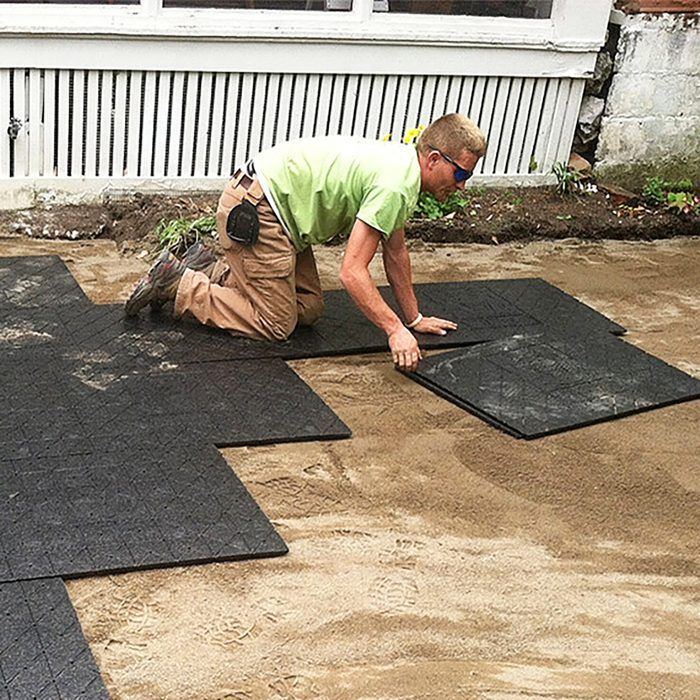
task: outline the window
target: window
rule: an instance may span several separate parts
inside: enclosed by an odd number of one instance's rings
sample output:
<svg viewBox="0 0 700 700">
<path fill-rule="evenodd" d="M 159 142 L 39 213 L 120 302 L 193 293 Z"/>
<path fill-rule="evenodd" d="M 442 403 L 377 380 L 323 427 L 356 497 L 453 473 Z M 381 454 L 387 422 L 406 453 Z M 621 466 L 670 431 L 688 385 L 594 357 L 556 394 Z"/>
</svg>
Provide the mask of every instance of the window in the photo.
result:
<svg viewBox="0 0 700 700">
<path fill-rule="evenodd" d="M 545 19 L 551 17 L 552 0 L 387 0 L 388 11 L 398 13 L 442 15 L 461 15 L 540 19 Z"/>
<path fill-rule="evenodd" d="M 552 0 L 373 0 L 373 12 L 386 12 L 411 14 L 482 16 L 541 19 L 551 17 Z M 352 0 L 163 0 L 163 7 L 213 8 L 236 9 L 281 10 L 333 11 L 352 11 Z M 82 0 L 86 2 L 101 2 L 104 0 Z M 52 0 L 60 2 L 64 0 Z"/>
<path fill-rule="evenodd" d="M 37 31 L 49 32 L 54 36 L 85 33 L 93 37 L 118 34 L 144 37 L 209 38 L 248 40 L 255 38 L 338 42 L 377 41 L 385 45 L 396 41 L 439 45 L 507 44 L 511 46 L 523 41 L 531 45 L 559 40 L 563 37 L 585 35 L 589 26 L 610 0 L 586 0 L 585 8 L 579 0 L 0 0 L 5 27 L 0 28 L 0 35 Z M 589 3 L 597 8 L 597 13 L 591 10 Z"/>
<path fill-rule="evenodd" d="M 344 12 L 349 15 L 358 5 L 380 16 L 389 13 L 410 15 L 498 17 L 528 19 L 549 19 L 552 15 L 553 0 L 162 0 L 162 8 L 255 10 L 278 11 Z M 146 0 L 0 0 L 3 5 L 40 5 L 142 6 L 153 5 Z"/>
</svg>

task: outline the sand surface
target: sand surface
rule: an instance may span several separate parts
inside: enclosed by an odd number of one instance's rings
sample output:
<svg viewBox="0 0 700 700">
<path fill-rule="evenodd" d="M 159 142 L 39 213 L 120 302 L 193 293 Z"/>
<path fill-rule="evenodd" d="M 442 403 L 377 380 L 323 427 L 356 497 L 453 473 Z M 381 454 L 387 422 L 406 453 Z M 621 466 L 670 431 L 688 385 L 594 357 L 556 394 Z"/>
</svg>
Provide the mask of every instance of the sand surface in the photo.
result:
<svg viewBox="0 0 700 700">
<path fill-rule="evenodd" d="M 352 440 L 222 450 L 226 458 L 288 543 L 291 552 L 282 558 L 161 570 L 70 581 L 67 587 L 108 688 L 115 700 L 157 699 L 252 700 L 484 698 L 490 700 L 569 698 L 697 699 L 700 695 L 700 402 L 687 403 L 530 442 L 510 438 L 417 385 L 393 369 L 386 355 L 296 361 L 292 365 L 354 431 Z M 631 342 L 700 377 L 700 238 L 653 242 L 542 242 L 523 245 L 433 247 L 418 243 L 411 250 L 416 282 L 540 275 L 627 326 Z M 147 263 L 138 257 L 120 258 L 111 242 L 42 243 L 10 238 L 0 240 L 0 256 L 59 253 L 96 303 L 122 300 Z M 336 287 L 340 248 L 320 250 L 319 265 L 326 287 Z"/>
</svg>

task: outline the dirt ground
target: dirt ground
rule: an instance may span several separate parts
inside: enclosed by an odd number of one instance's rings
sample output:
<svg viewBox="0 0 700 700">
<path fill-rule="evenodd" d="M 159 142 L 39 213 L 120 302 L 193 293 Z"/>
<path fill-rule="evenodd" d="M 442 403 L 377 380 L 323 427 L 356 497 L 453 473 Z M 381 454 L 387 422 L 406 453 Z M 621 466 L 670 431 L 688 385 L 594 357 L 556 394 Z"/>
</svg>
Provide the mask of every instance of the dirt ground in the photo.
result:
<svg viewBox="0 0 700 700">
<path fill-rule="evenodd" d="M 682 215 L 646 205 L 639 196 L 612 194 L 602 188 L 587 194 L 559 195 L 553 187 L 491 188 L 470 187 L 464 192 L 465 206 L 453 214 L 432 221 L 418 215 L 406 224 L 407 237 L 431 243 L 499 243 L 548 239 L 557 240 L 574 236 L 584 239 L 650 240 L 700 234 L 700 210 Z M 25 210 L 0 211 L 0 231 L 44 240 L 61 239 L 71 240 L 105 238 L 116 241 L 121 252 L 127 255 L 142 247 L 154 250 L 158 247 L 155 230 L 160 222 L 183 218 L 190 220 L 215 213 L 218 192 L 184 195 L 152 195 L 134 194 L 129 197 L 107 198 L 101 203 L 73 205 L 51 203 Z"/>
<path fill-rule="evenodd" d="M 288 543 L 291 552 L 283 558 L 159 570 L 70 581 L 67 588 L 113 699 L 234 700 L 486 699 L 567 698 L 695 699 L 700 696 L 700 401 L 682 404 L 530 442 L 510 438 L 396 373 L 384 355 L 294 361 L 292 365 L 354 431 L 352 440 L 222 450 L 226 458 Z M 416 281 L 542 276 L 628 327 L 628 340 L 700 377 L 700 238 L 646 242 L 568 240 L 522 244 L 439 246 L 417 241 L 411 245 Z M 59 253 L 95 303 L 122 300 L 147 262 L 135 256 L 122 258 L 111 241 L 45 242 L 0 238 L 0 256 Z M 336 286 L 340 247 L 320 250 L 320 270 L 327 287 Z"/>
</svg>

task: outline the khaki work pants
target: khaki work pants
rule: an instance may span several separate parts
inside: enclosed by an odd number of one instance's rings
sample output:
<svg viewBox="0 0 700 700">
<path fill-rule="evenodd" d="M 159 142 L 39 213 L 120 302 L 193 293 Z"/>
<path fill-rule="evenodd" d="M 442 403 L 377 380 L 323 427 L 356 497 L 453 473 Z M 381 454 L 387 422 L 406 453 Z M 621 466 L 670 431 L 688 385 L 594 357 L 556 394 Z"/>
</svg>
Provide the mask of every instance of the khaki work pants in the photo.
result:
<svg viewBox="0 0 700 700">
<path fill-rule="evenodd" d="M 202 323 L 255 338 L 274 340 L 285 340 L 297 325 L 311 325 L 321 316 L 323 309 L 323 296 L 311 247 L 298 254 L 265 197 L 258 180 L 238 171 L 227 185 L 220 199 L 217 211 L 217 229 L 219 240 L 224 250 L 227 265 L 218 266 L 211 279 L 201 272 L 186 271 L 179 285 L 175 301 L 175 313 L 178 317 L 189 312 Z M 258 242 L 247 247 L 230 240 L 226 231 L 226 223 L 230 210 L 245 199 L 256 205 L 260 225 Z"/>
</svg>

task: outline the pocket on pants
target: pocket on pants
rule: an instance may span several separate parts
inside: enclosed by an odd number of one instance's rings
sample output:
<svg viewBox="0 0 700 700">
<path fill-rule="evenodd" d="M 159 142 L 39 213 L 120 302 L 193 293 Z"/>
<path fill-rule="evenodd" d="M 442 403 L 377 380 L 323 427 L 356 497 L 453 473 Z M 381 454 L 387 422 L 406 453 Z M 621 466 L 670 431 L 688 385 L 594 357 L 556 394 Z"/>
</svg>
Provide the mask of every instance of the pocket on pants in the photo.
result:
<svg viewBox="0 0 700 700">
<path fill-rule="evenodd" d="M 245 277 L 246 291 L 257 314 L 265 337 L 276 340 L 285 340 L 291 333 L 297 324 L 297 304 L 294 286 L 294 276 L 295 256 L 292 250 L 252 254 L 256 246 L 251 249 L 245 249 L 241 257 L 242 271 Z"/>
<path fill-rule="evenodd" d="M 243 267 L 246 276 L 250 279 L 270 279 L 285 278 L 290 276 L 294 268 L 295 263 L 294 256 L 291 252 L 278 254 L 250 256 L 244 254 L 242 259 Z"/>
</svg>

